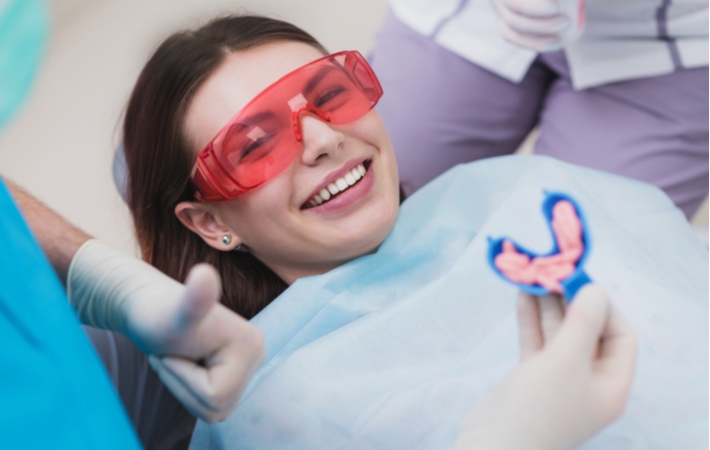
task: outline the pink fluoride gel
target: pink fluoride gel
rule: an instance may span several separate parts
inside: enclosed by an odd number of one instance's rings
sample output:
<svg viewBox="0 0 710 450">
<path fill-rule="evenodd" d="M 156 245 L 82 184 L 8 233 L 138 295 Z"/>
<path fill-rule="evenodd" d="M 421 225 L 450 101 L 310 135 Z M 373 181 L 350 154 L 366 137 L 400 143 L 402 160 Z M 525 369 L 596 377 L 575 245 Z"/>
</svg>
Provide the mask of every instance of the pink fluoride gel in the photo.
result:
<svg viewBox="0 0 710 450">
<path fill-rule="evenodd" d="M 505 240 L 502 245 L 503 251 L 494 258 L 495 267 L 506 277 L 513 282 L 532 285 L 538 284 L 555 293 L 562 293 L 563 289 L 560 283 L 575 271 L 575 265 L 582 255 L 584 250 L 582 239 L 582 225 L 574 207 L 569 201 L 561 200 L 554 205 L 552 212 L 552 229 L 559 248 L 559 253 L 553 255 L 531 258 L 527 255 L 518 252 L 512 242 Z"/>
</svg>

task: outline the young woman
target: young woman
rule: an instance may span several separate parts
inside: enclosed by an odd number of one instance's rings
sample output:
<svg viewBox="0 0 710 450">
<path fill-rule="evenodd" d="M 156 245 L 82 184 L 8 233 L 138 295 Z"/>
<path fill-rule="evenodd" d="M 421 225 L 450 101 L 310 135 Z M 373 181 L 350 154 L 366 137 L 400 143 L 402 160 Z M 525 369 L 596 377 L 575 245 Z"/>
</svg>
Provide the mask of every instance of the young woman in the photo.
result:
<svg viewBox="0 0 710 450">
<path fill-rule="evenodd" d="M 253 319 L 264 333 L 269 357 L 234 414 L 225 423 L 209 429 L 200 424 L 193 446 L 240 447 L 339 446 L 390 448 L 440 448 L 451 445 L 469 409 L 511 368 L 509 340 L 510 291 L 479 265 L 486 241 L 483 231 L 494 232 L 532 202 L 529 190 L 515 191 L 515 180 L 541 180 L 579 193 L 592 219 L 606 215 L 614 220 L 591 222 L 606 237 L 597 251 L 610 262 L 606 241 L 636 250 L 634 238 L 617 244 L 618 221 L 652 213 L 677 219 L 666 201 L 644 187 L 541 159 L 510 160 L 462 168 L 419 192 L 400 208 L 397 166 L 387 132 L 373 107 L 383 92 L 364 59 L 354 51 L 329 55 L 311 36 L 289 24 L 259 17 L 228 17 L 214 21 L 197 30 L 175 34 L 161 45 L 141 73 L 128 105 L 124 128 L 124 145 L 129 177 L 127 197 L 144 259 L 179 281 L 197 262 L 209 262 L 219 270 L 224 284 L 223 302 L 243 316 Z M 674 366 L 671 379 L 703 388 L 694 363 Z M 659 322 L 662 333 L 695 319 L 686 306 Z M 604 212 L 598 198 L 624 192 L 627 203 L 609 204 Z M 633 297 L 658 296 L 664 289 L 648 290 L 634 280 Z M 575 180 L 596 181 L 594 196 L 574 187 Z M 613 286 L 606 274 L 630 274 L 622 263 L 620 269 L 593 273 Z M 609 400 L 590 385 L 586 393 L 592 400 Z M 663 443 L 672 421 L 650 438 Z M 622 387 L 632 373 L 612 376 Z M 601 367 L 588 361 L 584 366 L 593 371 Z M 654 383 L 643 378 L 643 393 Z M 708 422 L 701 410 L 693 419 Z M 585 426 L 606 422 L 590 419 Z M 532 223 L 527 234 L 540 230 Z M 508 205 L 497 213 L 493 205 Z"/>
</svg>

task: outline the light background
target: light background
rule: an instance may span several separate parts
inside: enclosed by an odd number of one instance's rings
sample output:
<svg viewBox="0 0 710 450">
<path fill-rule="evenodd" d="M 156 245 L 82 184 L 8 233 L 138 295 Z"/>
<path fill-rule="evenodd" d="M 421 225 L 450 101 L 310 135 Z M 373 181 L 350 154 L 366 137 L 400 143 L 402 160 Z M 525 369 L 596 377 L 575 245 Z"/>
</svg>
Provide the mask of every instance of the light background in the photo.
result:
<svg viewBox="0 0 710 450">
<path fill-rule="evenodd" d="M 0 167 L 3 175 L 15 181 L 80 228 L 117 248 L 137 254 L 130 216 L 112 181 L 111 165 L 120 130 L 120 119 L 134 83 L 142 67 L 159 43 L 175 30 L 194 27 L 221 13 L 244 12 L 263 14 L 289 21 L 307 30 L 330 50 L 357 49 L 365 54 L 373 45 L 375 34 L 383 20 L 386 10 L 386 0 L 97 0 L 49 0 L 53 25 L 48 51 L 28 101 L 0 138 Z"/>
<path fill-rule="evenodd" d="M 356 49 L 367 55 L 386 12 L 386 0 L 50 0 L 53 28 L 46 57 L 28 102 L 0 138 L 0 167 L 4 176 L 14 180 L 80 228 L 119 249 L 137 254 L 129 212 L 112 183 L 111 166 L 114 150 L 118 142 L 121 114 L 140 70 L 151 53 L 163 39 L 176 30 L 193 27 L 220 13 L 243 12 L 263 14 L 292 22 L 310 32 L 330 50 Z M 704 224 L 707 236 L 707 201 L 694 221 Z M 534 135 L 522 146 L 529 151 Z"/>
</svg>

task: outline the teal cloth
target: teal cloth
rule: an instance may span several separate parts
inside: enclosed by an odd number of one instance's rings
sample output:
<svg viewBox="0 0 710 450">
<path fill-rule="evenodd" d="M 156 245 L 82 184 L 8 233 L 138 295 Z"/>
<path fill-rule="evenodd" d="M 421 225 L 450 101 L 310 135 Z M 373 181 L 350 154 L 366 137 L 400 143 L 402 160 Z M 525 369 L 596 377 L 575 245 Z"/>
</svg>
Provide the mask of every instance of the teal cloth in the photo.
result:
<svg viewBox="0 0 710 450">
<path fill-rule="evenodd" d="M 11 0 L 4 2 L 0 0 L 0 131 L 22 104 L 29 90 L 43 55 L 48 35 L 49 25 L 48 11 L 44 2 L 40 0 Z"/>
<path fill-rule="evenodd" d="M 89 450 L 104 449 L 128 450 L 141 448 L 139 442 L 106 372 L 88 340 L 68 302 L 62 286 L 10 197 L 4 184 L 0 183 L 0 344 L 0 447 L 10 449 L 85 449 Z"/>
<path fill-rule="evenodd" d="M 198 422 L 191 449 L 449 449 L 467 412 L 517 364 L 518 352 L 515 308 L 516 288 L 493 273 L 486 260 L 489 236 L 515 236 L 518 243 L 535 252 L 550 250 L 552 243 L 547 223 L 539 212 L 545 190 L 568 193 L 584 210 L 594 246 L 585 267 L 588 275 L 607 291 L 639 337 L 638 367 L 628 407 L 622 418 L 583 445 L 583 449 L 645 448 L 708 448 L 708 255 L 683 216 L 660 190 L 642 183 L 540 157 L 511 156 L 456 167 L 420 190 L 403 204 L 395 227 L 375 254 L 364 256 L 325 274 L 300 279 L 252 320 L 265 334 L 268 358 L 248 387 L 237 409 L 225 422 L 213 425 Z"/>
<path fill-rule="evenodd" d="M 12 200 L 4 184 L 0 180 L 0 343 L 0 447 L 11 449 L 106 449 L 127 450 L 142 448 L 104 368 L 89 342 L 68 302 L 63 288 Z M 27 94 L 42 56 L 48 33 L 48 15 L 45 3 L 40 0 L 0 0 L 0 131 L 21 105 Z"/>
</svg>

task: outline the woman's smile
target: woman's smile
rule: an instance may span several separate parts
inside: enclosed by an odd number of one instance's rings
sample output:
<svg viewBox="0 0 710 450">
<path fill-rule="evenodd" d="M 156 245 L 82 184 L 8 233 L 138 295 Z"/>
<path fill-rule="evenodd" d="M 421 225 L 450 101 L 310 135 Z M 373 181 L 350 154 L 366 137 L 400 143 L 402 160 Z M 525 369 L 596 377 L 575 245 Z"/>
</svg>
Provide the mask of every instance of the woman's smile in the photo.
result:
<svg viewBox="0 0 710 450">
<path fill-rule="evenodd" d="M 372 161 L 361 158 L 357 158 L 344 164 L 342 168 L 330 174 L 319 187 L 315 189 L 315 192 L 301 208 L 316 213 L 324 213 L 340 211 L 346 209 L 369 193 L 374 183 L 374 174 L 368 169 Z"/>
</svg>

